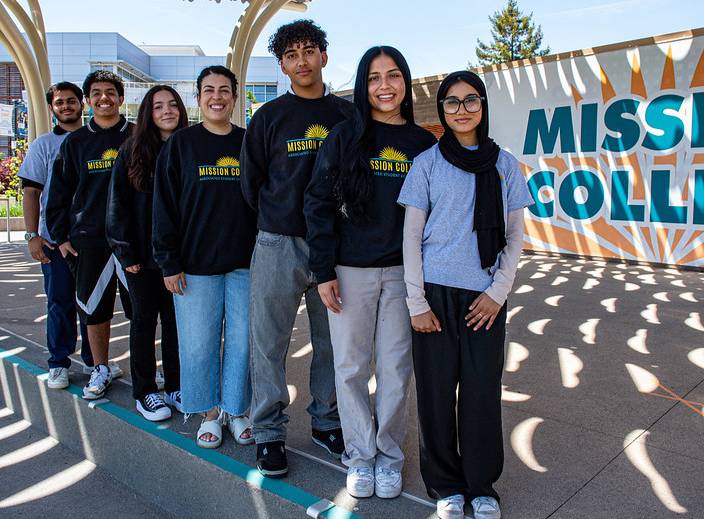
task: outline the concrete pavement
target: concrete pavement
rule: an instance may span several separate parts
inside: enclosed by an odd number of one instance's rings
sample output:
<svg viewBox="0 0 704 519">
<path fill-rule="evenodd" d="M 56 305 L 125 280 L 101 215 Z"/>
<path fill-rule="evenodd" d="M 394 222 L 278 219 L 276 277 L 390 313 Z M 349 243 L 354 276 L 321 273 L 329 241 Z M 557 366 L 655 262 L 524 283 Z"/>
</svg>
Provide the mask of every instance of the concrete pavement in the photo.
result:
<svg viewBox="0 0 704 519">
<path fill-rule="evenodd" d="M 704 273 L 564 258 L 525 255 L 510 299 L 504 398 L 505 470 L 498 486 L 505 518 L 579 518 L 704 517 Z M 292 398 L 289 438 L 291 473 L 286 482 L 312 495 L 326 498 L 363 517 L 427 517 L 433 512 L 418 473 L 417 436 L 414 392 L 409 397 L 410 418 L 405 449 L 408 461 L 404 474 L 407 496 L 396 500 L 354 500 L 345 494 L 343 469 L 310 442 L 310 425 L 305 410 L 309 400 L 307 386 L 310 350 L 304 304 L 301 307 L 289 353 L 288 376 Z M 27 254 L 24 244 L 0 245 L 0 349 L 19 350 L 14 354 L 42 368 L 45 364 L 43 320 L 46 312 L 40 270 Z M 129 375 L 128 326 L 120 314 L 113 324 L 111 355 Z M 228 437 L 220 453 L 250 467 L 254 465 L 254 449 L 239 447 Z M 108 395 L 113 404 L 135 415 L 128 383 L 116 383 Z M 255 499 L 247 503 L 258 516 L 303 516 L 303 508 L 284 505 L 275 513 Z M 169 429 L 191 440 L 199 422 L 193 417 L 185 425 L 178 416 L 165 424 Z M 178 453 L 154 443 L 166 466 L 178 466 Z M 115 449 L 127 454 L 132 447 L 116 440 Z M 121 483 L 120 470 L 100 465 Z M 72 379 L 79 386 L 88 378 L 76 371 Z M 155 503 L 158 486 L 146 500 Z M 244 493 L 255 492 L 240 480 Z M 149 450 L 140 450 L 141 457 L 149 456 Z M 69 405 L 57 400 L 57 407 Z"/>
</svg>

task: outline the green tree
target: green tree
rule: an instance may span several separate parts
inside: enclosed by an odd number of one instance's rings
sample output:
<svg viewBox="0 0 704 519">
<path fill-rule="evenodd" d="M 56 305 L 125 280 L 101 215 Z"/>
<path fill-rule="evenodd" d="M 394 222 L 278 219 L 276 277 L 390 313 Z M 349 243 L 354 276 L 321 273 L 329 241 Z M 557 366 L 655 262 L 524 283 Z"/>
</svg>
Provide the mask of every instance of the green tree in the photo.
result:
<svg viewBox="0 0 704 519">
<path fill-rule="evenodd" d="M 503 10 L 495 12 L 493 16 L 489 17 L 492 27 L 491 32 L 493 39 L 492 43 L 487 44 L 477 39 L 476 55 L 481 65 L 497 64 L 537 56 L 543 56 L 550 53 L 550 47 L 540 50 L 543 38 L 543 34 L 540 25 L 536 27 L 532 20 L 533 14 L 525 15 L 519 10 L 517 0 L 508 0 L 507 6 Z"/>
<path fill-rule="evenodd" d="M 253 106 L 251 105 L 258 103 L 258 101 L 256 97 L 251 90 L 246 90 L 246 95 L 245 93 L 246 98 L 249 102 L 249 105 L 246 110 L 246 114 L 248 118 L 251 118 L 253 114 Z"/>
</svg>

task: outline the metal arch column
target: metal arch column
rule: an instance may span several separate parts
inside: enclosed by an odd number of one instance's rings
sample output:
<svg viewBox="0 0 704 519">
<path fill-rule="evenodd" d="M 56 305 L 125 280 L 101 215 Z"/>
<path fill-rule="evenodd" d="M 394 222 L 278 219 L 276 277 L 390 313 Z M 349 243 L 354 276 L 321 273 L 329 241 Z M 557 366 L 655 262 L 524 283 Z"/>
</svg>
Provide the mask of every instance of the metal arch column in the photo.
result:
<svg viewBox="0 0 704 519">
<path fill-rule="evenodd" d="M 17 57 L 16 62 L 20 70 L 24 70 L 23 78 L 28 90 L 30 102 L 30 118 L 34 118 L 34 124 L 29 127 L 29 140 L 32 140 L 35 136 L 49 131 L 49 122 L 48 111 L 44 109 L 45 101 L 45 94 L 41 74 L 36 60 L 23 37 L 4 6 L 0 2 L 0 28 L 11 52 Z"/>
<path fill-rule="evenodd" d="M 43 40 L 33 20 L 28 15 L 17 0 L 3 0 L 7 7 L 17 19 L 28 37 L 37 63 L 45 91 L 50 83 L 50 71 L 48 63 L 47 51 L 45 47 L 45 40 Z"/>
<path fill-rule="evenodd" d="M 3 45 L 8 51 L 12 59 L 16 65 L 20 73 L 20 75 L 23 79 L 29 77 L 24 67 L 24 64 L 19 60 L 18 56 L 10 42 L 5 36 L 4 32 L 0 31 L 0 45 Z M 35 123 L 35 118 L 32 106 L 30 106 L 28 110 L 28 138 L 31 142 L 36 136 Z"/>
</svg>

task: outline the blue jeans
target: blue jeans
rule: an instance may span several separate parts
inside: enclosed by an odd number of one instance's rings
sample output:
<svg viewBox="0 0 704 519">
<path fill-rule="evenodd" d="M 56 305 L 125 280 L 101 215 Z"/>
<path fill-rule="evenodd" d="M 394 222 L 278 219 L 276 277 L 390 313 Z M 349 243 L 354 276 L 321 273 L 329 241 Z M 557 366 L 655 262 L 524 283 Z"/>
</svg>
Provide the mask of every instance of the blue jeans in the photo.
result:
<svg viewBox="0 0 704 519">
<path fill-rule="evenodd" d="M 308 267 L 308 246 L 303 238 L 259 231 L 252 259 L 252 287 L 250 333 L 251 358 L 250 363 L 253 393 L 251 418 L 255 439 L 257 444 L 286 440 L 286 425 L 288 418 L 284 411 L 290 402 L 286 379 L 286 357 L 301 298 L 305 295 L 313 351 L 310 369 L 310 392 L 313 400 L 307 408 L 314 429 L 324 431 L 340 428 L 335 389 L 335 377 L 327 311 L 320 298 L 313 276 Z"/>
<path fill-rule="evenodd" d="M 53 250 L 44 247 L 44 252 L 52 262 L 41 265 L 44 278 L 44 287 L 47 298 L 47 345 L 50 355 L 48 363 L 50 369 L 59 367 L 68 368 L 71 363 L 69 356 L 76 352 L 77 334 L 77 316 L 75 294 L 75 280 L 57 245 Z M 90 349 L 86 326 L 81 324 L 80 328 L 82 337 L 81 352 L 82 359 L 87 366 L 93 366 L 93 361 Z"/>
<path fill-rule="evenodd" d="M 174 295 L 174 301 L 178 333 L 182 402 L 185 413 L 201 413 L 219 407 L 230 415 L 239 416 L 246 414 L 251 403 L 251 386 L 249 376 L 249 300 L 250 282 L 248 269 L 238 269 L 226 274 L 203 276 L 186 274 L 186 287 L 183 295 Z M 224 327 L 224 344 L 221 351 L 221 342 Z"/>
</svg>

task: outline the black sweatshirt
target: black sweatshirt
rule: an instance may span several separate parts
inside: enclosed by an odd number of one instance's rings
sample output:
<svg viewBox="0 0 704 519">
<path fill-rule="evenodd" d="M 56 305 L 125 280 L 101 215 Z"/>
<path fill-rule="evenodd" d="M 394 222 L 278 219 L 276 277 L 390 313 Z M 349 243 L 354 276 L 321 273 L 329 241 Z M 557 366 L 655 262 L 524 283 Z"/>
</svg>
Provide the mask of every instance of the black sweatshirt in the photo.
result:
<svg viewBox="0 0 704 519">
<path fill-rule="evenodd" d="M 256 234 L 256 215 L 244 200 L 241 187 L 240 158 L 244 129 L 234 126 L 229 135 L 218 135 L 210 132 L 201 124 L 177 131 L 167 140 L 158 158 L 155 175 L 153 217 L 153 237 L 154 257 L 165 277 L 183 272 L 195 275 L 213 275 L 227 273 L 239 268 L 249 268 Z"/>
<path fill-rule="evenodd" d="M 435 144 L 436 140 L 432 133 L 414 124 L 395 125 L 373 122 L 374 144 L 372 156 L 368 158 L 373 179 L 373 197 L 367 204 L 365 222 L 354 222 L 342 214 L 333 193 L 343 154 L 351 147 L 354 134 L 352 121 L 346 121 L 335 127 L 318 154 L 311 181 L 305 193 L 305 214 L 308 231 L 307 240 L 310 247 L 309 267 L 320 284 L 336 278 L 334 267 L 338 265 L 367 268 L 396 266 L 403 264 L 402 251 L 404 210 L 397 202 L 402 185 L 415 157 Z"/>
<path fill-rule="evenodd" d="M 131 183 L 128 176 L 128 168 L 131 151 L 128 143 L 121 149 L 113 168 L 108 197 L 106 223 L 106 231 L 108 243 L 124 269 L 139 264 L 142 269 L 159 269 L 153 257 L 152 244 L 152 216 L 153 194 L 153 177 L 149 179 L 147 191 L 138 191 Z"/>
<path fill-rule="evenodd" d="M 133 126 L 121 116 L 119 122 L 111 128 L 103 129 L 92 118 L 87 125 L 70 133 L 63 142 L 56 160 L 60 161 L 61 167 L 53 168 L 46 211 L 47 225 L 52 238 L 59 245 L 69 240 L 73 246 L 79 248 L 108 248 L 105 229 L 107 197 L 112 168 L 120 147 L 127 138 Z"/>
<path fill-rule="evenodd" d="M 288 93 L 263 105 L 254 115 L 250 123 L 245 137 L 242 156 L 243 190 L 248 203 L 258 211 L 258 228 L 265 231 L 292 236 L 306 237 L 306 229 L 303 211 L 303 193 L 310 179 L 318 148 L 334 125 L 353 115 L 354 104 L 330 94 L 318 99 L 307 99 Z"/>
</svg>

